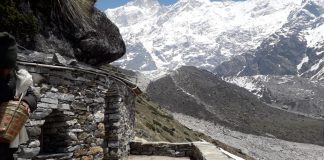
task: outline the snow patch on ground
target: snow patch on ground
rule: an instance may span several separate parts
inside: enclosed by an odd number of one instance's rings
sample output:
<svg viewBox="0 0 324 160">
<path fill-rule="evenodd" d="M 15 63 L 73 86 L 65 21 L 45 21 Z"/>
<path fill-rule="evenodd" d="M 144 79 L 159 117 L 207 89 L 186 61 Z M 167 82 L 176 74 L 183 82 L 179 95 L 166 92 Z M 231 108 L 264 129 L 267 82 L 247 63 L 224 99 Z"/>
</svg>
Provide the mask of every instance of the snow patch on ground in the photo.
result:
<svg viewBox="0 0 324 160">
<path fill-rule="evenodd" d="M 320 69 L 321 64 L 324 62 L 324 59 L 320 59 L 322 60 L 319 60 L 319 62 L 312 66 L 310 70 L 311 71 L 315 71 L 319 69 Z"/>
<path fill-rule="evenodd" d="M 309 59 L 309 58 L 306 54 L 305 56 L 302 60 L 297 66 L 297 69 L 300 70 L 305 63 L 308 63 Z"/>
<path fill-rule="evenodd" d="M 260 98 L 262 97 L 262 93 L 261 95 L 262 90 L 262 86 L 257 85 L 255 80 L 253 79 L 257 79 L 261 77 L 266 78 L 266 76 L 262 76 L 258 75 L 259 76 L 254 76 L 253 78 L 249 77 L 239 77 L 227 78 L 223 79 L 228 82 L 239 86 L 246 89 Z"/>
<path fill-rule="evenodd" d="M 317 46 L 319 43 L 324 41 L 324 24 L 316 28 L 310 28 L 310 29 L 306 31 L 305 38 L 307 41 L 307 43 L 308 47 L 315 48 L 317 48 Z"/>
</svg>

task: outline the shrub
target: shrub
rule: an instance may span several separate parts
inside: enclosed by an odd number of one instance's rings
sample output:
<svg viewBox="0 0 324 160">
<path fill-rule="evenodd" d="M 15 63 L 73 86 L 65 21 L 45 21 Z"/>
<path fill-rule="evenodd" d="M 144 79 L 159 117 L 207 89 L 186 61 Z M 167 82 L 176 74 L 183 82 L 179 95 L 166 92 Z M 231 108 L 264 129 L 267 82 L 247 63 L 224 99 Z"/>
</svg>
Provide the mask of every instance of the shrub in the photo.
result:
<svg viewBox="0 0 324 160">
<path fill-rule="evenodd" d="M 20 0 L 2 0 L 1 4 L 0 5 L 0 16 L 1 14 L 0 21 L 0 31 L 4 31 L 8 32 L 12 34 L 16 37 L 16 39 L 24 41 L 28 38 L 33 38 L 36 34 L 38 31 L 37 23 L 37 19 L 35 17 L 31 12 L 27 13 L 26 13 L 19 9 Z"/>
</svg>

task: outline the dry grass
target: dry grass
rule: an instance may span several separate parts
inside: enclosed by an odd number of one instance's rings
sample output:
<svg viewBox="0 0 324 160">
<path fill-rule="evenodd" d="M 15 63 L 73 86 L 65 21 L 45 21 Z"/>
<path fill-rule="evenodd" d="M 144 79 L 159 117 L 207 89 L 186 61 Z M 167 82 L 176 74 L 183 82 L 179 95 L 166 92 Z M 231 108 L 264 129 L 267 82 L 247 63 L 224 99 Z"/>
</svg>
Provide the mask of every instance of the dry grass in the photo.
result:
<svg viewBox="0 0 324 160">
<path fill-rule="evenodd" d="M 54 11 L 56 15 L 60 15 L 63 18 L 69 22 L 71 22 L 73 24 L 82 24 L 82 26 L 89 27 L 91 27 L 91 16 L 93 12 L 95 1 L 96 0 L 53 0 Z"/>
</svg>

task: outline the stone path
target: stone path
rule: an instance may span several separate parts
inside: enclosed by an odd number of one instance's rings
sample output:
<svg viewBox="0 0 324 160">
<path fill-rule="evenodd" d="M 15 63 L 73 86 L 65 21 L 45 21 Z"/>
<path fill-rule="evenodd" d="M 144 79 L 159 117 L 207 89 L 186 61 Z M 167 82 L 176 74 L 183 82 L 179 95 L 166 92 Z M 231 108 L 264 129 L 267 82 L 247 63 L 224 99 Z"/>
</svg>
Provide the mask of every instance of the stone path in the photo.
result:
<svg viewBox="0 0 324 160">
<path fill-rule="evenodd" d="M 128 160 L 190 160 L 190 158 L 175 158 L 171 157 L 157 156 L 130 156 Z"/>
<path fill-rule="evenodd" d="M 235 159 L 231 158 L 223 153 L 223 152 L 214 145 L 213 145 L 209 143 L 203 142 L 193 142 L 194 146 L 197 148 L 204 159 L 209 160 L 233 160 Z"/>
</svg>

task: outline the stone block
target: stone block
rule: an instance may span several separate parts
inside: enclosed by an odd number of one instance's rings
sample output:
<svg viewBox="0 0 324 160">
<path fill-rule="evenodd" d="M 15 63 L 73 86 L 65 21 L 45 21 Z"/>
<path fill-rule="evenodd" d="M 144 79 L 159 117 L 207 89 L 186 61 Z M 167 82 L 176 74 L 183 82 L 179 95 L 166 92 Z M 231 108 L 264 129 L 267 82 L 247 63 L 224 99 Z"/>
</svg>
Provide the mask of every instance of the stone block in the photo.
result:
<svg viewBox="0 0 324 160">
<path fill-rule="evenodd" d="M 28 135 L 31 137 L 38 137 L 41 133 L 41 128 L 36 126 L 32 127 L 26 127 L 27 131 L 28 131 Z"/>
<path fill-rule="evenodd" d="M 105 132 L 103 131 L 95 130 L 94 135 L 95 137 L 100 138 L 104 138 L 105 136 Z"/>
<path fill-rule="evenodd" d="M 72 132 L 68 132 L 68 134 L 69 138 L 75 141 L 78 141 L 78 139 L 76 134 Z"/>
<path fill-rule="evenodd" d="M 89 153 L 88 154 L 92 155 L 99 154 L 103 154 L 103 148 L 99 146 L 93 146 L 95 147 L 91 147 Z"/>
<path fill-rule="evenodd" d="M 38 155 L 40 151 L 40 147 L 35 147 L 37 148 L 22 148 L 20 154 L 19 152 L 19 157 L 24 158 L 32 158 Z"/>
<path fill-rule="evenodd" d="M 118 95 L 116 96 L 108 96 L 107 101 L 109 103 L 123 102 L 125 100 L 123 98 Z"/>
<path fill-rule="evenodd" d="M 79 157 L 79 156 L 83 156 L 87 155 L 88 151 L 89 150 L 81 148 L 74 151 L 74 156 Z"/>
<path fill-rule="evenodd" d="M 44 103 L 55 104 L 57 105 L 58 103 L 58 99 L 46 98 L 41 98 L 41 100 L 40 101 Z"/>
<path fill-rule="evenodd" d="M 37 107 L 41 108 L 52 109 L 57 109 L 58 107 L 58 105 L 56 104 L 43 103 L 39 103 L 38 102 Z"/>
<path fill-rule="evenodd" d="M 75 96 L 73 94 L 57 93 L 50 92 L 46 92 L 45 96 L 47 97 L 56 98 L 62 101 L 66 101 L 71 102 L 75 100 Z"/>
<path fill-rule="evenodd" d="M 119 141 L 108 141 L 108 147 L 111 148 L 119 148 L 119 144 L 120 146 Z"/>
<path fill-rule="evenodd" d="M 26 126 L 30 127 L 31 126 L 42 126 L 45 122 L 45 120 L 30 120 L 30 121 L 26 123 Z"/>
<path fill-rule="evenodd" d="M 31 142 L 30 142 L 28 146 L 29 148 L 33 148 L 40 147 L 40 141 L 39 140 L 35 140 Z"/>
<path fill-rule="evenodd" d="M 78 123 L 78 120 L 76 119 L 72 119 L 74 120 L 66 121 L 66 123 L 67 125 L 72 126 Z"/>
<path fill-rule="evenodd" d="M 84 133 L 79 134 L 78 139 L 81 140 L 85 140 L 87 137 L 92 136 L 88 133 L 82 132 Z"/>
<path fill-rule="evenodd" d="M 69 104 L 59 104 L 58 107 L 59 110 L 70 110 L 71 109 Z"/>
<path fill-rule="evenodd" d="M 105 124 L 103 123 L 99 123 L 97 127 L 99 131 L 105 131 Z"/>
<path fill-rule="evenodd" d="M 93 160 L 93 156 L 82 156 L 81 160 Z"/>
<path fill-rule="evenodd" d="M 94 118 L 97 123 L 100 122 L 104 122 L 105 115 L 104 114 L 102 111 L 99 111 L 94 114 Z"/>
<path fill-rule="evenodd" d="M 111 121 L 115 122 L 121 119 L 121 115 L 119 114 L 109 114 L 108 116 L 108 120 Z"/>
<path fill-rule="evenodd" d="M 38 108 L 32 113 L 30 118 L 32 119 L 39 120 L 43 119 L 52 113 L 52 109 L 42 108 Z"/>
<path fill-rule="evenodd" d="M 75 115 L 75 113 L 70 111 L 63 111 L 63 113 L 64 115 L 73 116 Z"/>
<path fill-rule="evenodd" d="M 82 129 L 69 129 L 69 131 L 75 133 L 80 133 L 85 131 Z"/>
</svg>

